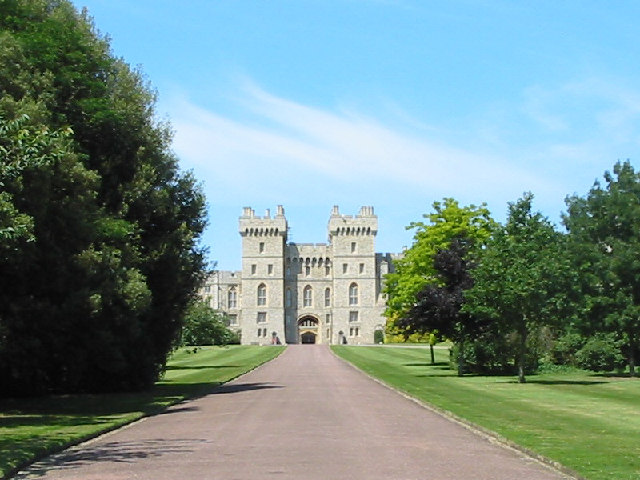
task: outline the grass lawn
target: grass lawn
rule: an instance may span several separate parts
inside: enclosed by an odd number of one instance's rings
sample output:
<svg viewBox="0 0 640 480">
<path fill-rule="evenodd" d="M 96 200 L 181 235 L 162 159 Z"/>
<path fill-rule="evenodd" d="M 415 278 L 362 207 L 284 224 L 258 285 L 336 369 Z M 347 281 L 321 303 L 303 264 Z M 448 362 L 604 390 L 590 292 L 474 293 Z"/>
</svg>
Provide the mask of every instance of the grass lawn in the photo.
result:
<svg viewBox="0 0 640 480">
<path fill-rule="evenodd" d="M 205 394 L 213 388 L 238 376 L 273 358 L 283 351 L 284 347 L 229 346 L 225 347 L 200 347 L 196 353 L 188 353 L 186 348 L 178 349 L 168 363 L 164 379 L 156 384 L 155 388 L 149 392 L 126 394 L 55 396 L 39 398 L 0 400 L 0 479 L 12 475 L 19 468 L 47 454 L 131 422 L 147 415 L 157 413 L 169 406 L 185 399 Z"/>
<path fill-rule="evenodd" d="M 526 384 L 518 384 L 516 377 L 467 376 L 459 379 L 448 367 L 448 350 L 436 350 L 436 366 L 430 365 L 428 349 L 414 348 L 362 347 L 334 346 L 334 352 L 369 374 L 410 395 L 490 430 L 516 443 L 564 465 L 591 480 L 640 480 L 640 379 L 606 376 L 579 371 L 569 373 L 528 376 Z"/>
</svg>

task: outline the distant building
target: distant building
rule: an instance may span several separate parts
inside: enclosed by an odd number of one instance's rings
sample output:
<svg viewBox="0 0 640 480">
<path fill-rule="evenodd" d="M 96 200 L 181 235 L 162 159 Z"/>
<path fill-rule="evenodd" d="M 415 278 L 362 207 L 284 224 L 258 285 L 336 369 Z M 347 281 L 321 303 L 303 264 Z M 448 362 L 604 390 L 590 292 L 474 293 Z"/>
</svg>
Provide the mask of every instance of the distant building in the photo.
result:
<svg viewBox="0 0 640 480">
<path fill-rule="evenodd" d="M 215 271 L 208 278 L 199 294 L 214 308 L 226 312 L 230 319 L 230 327 L 241 332 L 242 344 L 301 343 L 345 344 L 370 344 L 374 342 L 374 331 L 384 329 L 385 298 L 382 293 L 383 276 L 393 268 L 392 255 L 375 253 L 375 245 L 378 223 L 373 207 L 363 206 L 357 216 L 341 215 L 337 206 L 333 206 L 328 225 L 329 244 L 291 243 L 287 242 L 288 226 L 283 207 L 278 205 L 275 217 L 268 210 L 263 217 L 257 216 L 251 208 L 245 207 L 239 221 L 239 232 L 242 238 L 242 271 Z"/>
</svg>

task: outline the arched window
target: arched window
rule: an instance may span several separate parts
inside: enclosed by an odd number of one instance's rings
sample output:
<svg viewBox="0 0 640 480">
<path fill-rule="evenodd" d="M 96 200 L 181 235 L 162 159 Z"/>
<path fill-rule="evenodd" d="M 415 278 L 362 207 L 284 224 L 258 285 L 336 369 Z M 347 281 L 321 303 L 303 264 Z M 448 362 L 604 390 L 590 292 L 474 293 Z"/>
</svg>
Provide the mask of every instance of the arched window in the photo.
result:
<svg viewBox="0 0 640 480">
<path fill-rule="evenodd" d="M 325 307 L 330 307 L 331 305 L 331 292 L 330 288 L 326 288 L 325 291 Z"/>
<path fill-rule="evenodd" d="M 264 306 L 266 305 L 267 295 L 267 289 L 265 284 L 261 284 L 258 286 L 257 293 L 257 305 L 260 306 Z"/>
<path fill-rule="evenodd" d="M 358 305 L 358 286 L 356 283 L 352 283 L 349 288 L 349 305 Z"/>
<path fill-rule="evenodd" d="M 304 289 L 303 294 L 303 306 L 306 307 L 311 307 L 312 305 L 312 287 L 307 285 Z"/>
<path fill-rule="evenodd" d="M 228 292 L 228 306 L 231 310 L 237 308 L 237 292 L 235 287 L 231 287 Z"/>
<path fill-rule="evenodd" d="M 292 296 L 291 289 L 289 288 L 287 288 L 285 295 L 285 303 L 286 307 L 291 307 L 292 305 Z"/>
</svg>

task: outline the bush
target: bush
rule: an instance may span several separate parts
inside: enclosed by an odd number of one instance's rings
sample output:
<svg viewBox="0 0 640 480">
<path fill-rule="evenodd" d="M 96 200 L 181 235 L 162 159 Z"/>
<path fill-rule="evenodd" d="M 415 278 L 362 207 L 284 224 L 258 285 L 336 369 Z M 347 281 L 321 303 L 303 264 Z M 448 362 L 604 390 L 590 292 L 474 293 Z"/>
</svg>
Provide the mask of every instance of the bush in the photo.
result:
<svg viewBox="0 0 640 480">
<path fill-rule="evenodd" d="M 198 300 L 191 303 L 184 317 L 181 340 L 181 345 L 226 345 L 232 343 L 239 343 L 239 337 L 238 333 L 231 330 L 227 327 L 228 320 L 225 314 L 216 311 L 203 301 Z"/>
<path fill-rule="evenodd" d="M 374 333 L 374 343 L 377 344 L 384 343 L 384 331 L 382 330 L 375 330 Z"/>
<path fill-rule="evenodd" d="M 565 333 L 565 334 L 557 338 L 550 350 L 548 354 L 548 358 L 549 362 L 558 365 L 577 365 L 576 358 L 577 352 L 585 345 L 586 338 L 576 333 Z"/>
<path fill-rule="evenodd" d="M 588 339 L 582 348 L 576 353 L 575 358 L 577 366 L 589 370 L 601 372 L 611 371 L 617 369 L 622 369 L 625 364 L 625 359 L 621 351 L 621 342 L 615 338 L 613 334 L 603 334 L 599 333 Z"/>
</svg>

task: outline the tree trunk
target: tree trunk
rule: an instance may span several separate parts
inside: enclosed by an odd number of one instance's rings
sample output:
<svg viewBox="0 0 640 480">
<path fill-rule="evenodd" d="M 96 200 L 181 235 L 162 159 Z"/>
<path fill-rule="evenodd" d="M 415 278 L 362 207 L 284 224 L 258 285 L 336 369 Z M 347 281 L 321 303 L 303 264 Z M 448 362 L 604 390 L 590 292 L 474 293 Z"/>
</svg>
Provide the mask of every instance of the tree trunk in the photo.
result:
<svg viewBox="0 0 640 480">
<path fill-rule="evenodd" d="M 636 340 L 634 336 L 630 335 L 630 339 L 629 362 L 629 366 L 630 374 L 631 378 L 636 376 L 635 367 L 635 352 L 637 345 L 637 344 Z"/>
<path fill-rule="evenodd" d="M 435 363 L 434 349 L 433 345 L 429 344 L 430 348 L 431 364 L 434 365 Z"/>
<path fill-rule="evenodd" d="M 464 373 L 464 343 L 460 342 L 458 354 L 457 365 L 458 363 L 458 377 L 462 377 Z"/>
<path fill-rule="evenodd" d="M 518 356 L 518 383 L 526 383 L 525 373 L 526 351 L 526 341 L 527 335 L 526 331 L 520 331 L 520 342 Z"/>
</svg>

